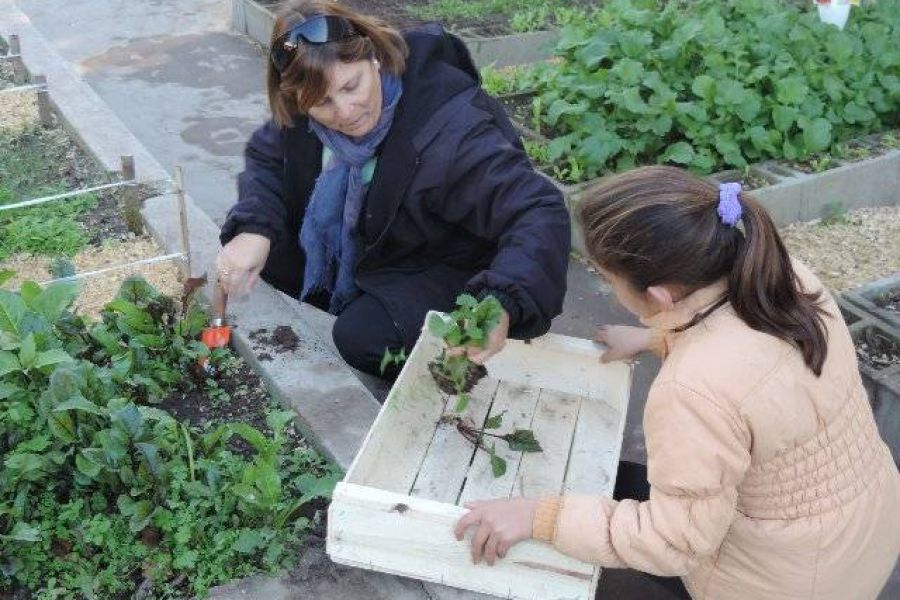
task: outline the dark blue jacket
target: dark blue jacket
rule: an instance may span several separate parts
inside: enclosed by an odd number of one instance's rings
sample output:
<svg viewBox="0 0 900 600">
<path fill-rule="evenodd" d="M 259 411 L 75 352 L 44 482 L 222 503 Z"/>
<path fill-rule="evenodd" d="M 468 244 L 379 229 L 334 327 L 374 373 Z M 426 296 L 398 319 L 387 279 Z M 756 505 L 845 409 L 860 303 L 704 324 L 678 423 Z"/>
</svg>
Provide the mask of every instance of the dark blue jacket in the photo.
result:
<svg viewBox="0 0 900 600">
<path fill-rule="evenodd" d="M 381 147 L 360 220 L 365 243 L 356 271 L 358 288 L 378 298 L 392 316 L 408 347 L 416 341 L 427 310 L 450 310 L 457 293 L 495 294 L 511 315 L 511 337 L 530 338 L 547 332 L 552 318 L 561 313 L 566 287 L 566 272 L 570 243 L 570 220 L 560 191 L 547 179 L 532 168 L 518 136 L 499 104 L 481 90 L 476 70 L 462 42 L 434 25 L 404 34 L 411 51 L 403 78 L 404 90 L 390 130 Z M 321 165 L 322 145 L 309 128 L 306 116 L 299 116 L 294 127 L 280 128 L 271 121 L 256 131 L 246 147 L 246 169 L 238 178 L 239 200 L 230 212 L 220 234 L 223 245 L 242 231 L 266 235 L 273 243 L 262 278 L 293 297 L 299 296 L 305 259 L 297 241 L 301 219 Z"/>
</svg>

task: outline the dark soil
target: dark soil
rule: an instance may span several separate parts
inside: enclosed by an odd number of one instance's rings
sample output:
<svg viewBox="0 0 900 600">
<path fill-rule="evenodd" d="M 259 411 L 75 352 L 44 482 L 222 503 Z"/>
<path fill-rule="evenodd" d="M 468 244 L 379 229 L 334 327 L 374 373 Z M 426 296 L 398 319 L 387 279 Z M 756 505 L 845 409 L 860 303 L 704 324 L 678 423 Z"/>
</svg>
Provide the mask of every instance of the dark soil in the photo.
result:
<svg viewBox="0 0 900 600">
<path fill-rule="evenodd" d="M 512 94 L 499 97 L 498 100 L 510 118 L 515 122 L 526 127 L 531 128 L 532 114 L 532 102 L 533 94 Z"/>
<path fill-rule="evenodd" d="M 424 19 L 416 16 L 415 7 L 426 7 L 434 3 L 429 0 L 342 0 L 341 3 L 361 13 L 380 18 L 396 28 L 402 30 L 416 27 L 435 19 Z M 467 31 L 477 35 L 486 36 L 501 35 L 510 33 L 509 16 L 504 14 L 492 14 L 483 16 L 442 19 L 441 23 L 449 29 L 456 31 Z M 281 4 L 281 0 L 256 0 L 261 4 L 274 8 Z"/>
<path fill-rule="evenodd" d="M 886 291 L 875 299 L 875 304 L 884 310 L 900 313 L 900 286 Z"/>
<path fill-rule="evenodd" d="M 465 380 L 461 390 L 457 390 L 454 381 L 444 372 L 443 365 L 438 361 L 433 361 L 428 364 L 429 370 L 440 390 L 449 395 L 455 395 L 458 393 L 468 393 L 483 378 L 487 375 L 487 370 L 485 366 L 469 363 L 466 374 Z"/>
<path fill-rule="evenodd" d="M 299 338 L 290 326 L 282 325 L 276 327 L 270 334 L 268 329 L 264 328 L 259 329 L 250 333 L 248 337 L 253 342 L 258 351 L 264 348 L 271 351 L 261 350 L 256 356 L 261 360 L 273 360 L 272 352 L 279 354 L 296 351 L 299 346 Z"/>
<path fill-rule="evenodd" d="M 872 146 L 873 154 L 877 155 L 900 149 L 900 130 L 891 130 L 874 136 Z"/>
<path fill-rule="evenodd" d="M 213 377 L 211 384 L 184 392 L 176 392 L 165 399 L 158 407 L 168 411 L 177 419 L 187 421 L 196 426 L 213 426 L 227 422 L 241 422 L 249 424 L 267 435 L 271 434 L 265 419 L 268 412 L 274 408 L 278 409 L 258 375 L 238 355 L 232 355 L 224 361 Z M 250 447 L 240 438 L 231 438 L 232 449 L 245 454 L 250 454 Z M 290 424 L 285 433 L 295 446 L 302 446 L 305 442 Z"/>
<path fill-rule="evenodd" d="M 742 189 L 747 190 L 752 190 L 757 189 L 771 185 L 772 183 L 768 178 L 752 170 L 747 173 L 740 171 L 733 171 L 717 176 L 722 183 L 727 183 L 736 182 L 741 184 Z"/>
<path fill-rule="evenodd" d="M 873 328 L 868 328 L 863 331 L 861 338 L 856 340 L 856 349 L 859 360 L 876 370 L 884 369 L 900 363 L 900 343 L 890 338 Z"/>
</svg>

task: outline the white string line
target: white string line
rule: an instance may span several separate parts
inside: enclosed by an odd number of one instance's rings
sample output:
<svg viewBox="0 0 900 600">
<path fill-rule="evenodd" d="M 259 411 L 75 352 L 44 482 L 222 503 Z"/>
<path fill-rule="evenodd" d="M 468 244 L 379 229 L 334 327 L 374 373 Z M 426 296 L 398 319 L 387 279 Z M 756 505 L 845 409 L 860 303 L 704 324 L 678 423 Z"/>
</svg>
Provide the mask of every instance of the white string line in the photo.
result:
<svg viewBox="0 0 900 600">
<path fill-rule="evenodd" d="M 0 205 L 0 211 L 27 207 L 42 204 L 47 202 L 65 199 L 113 188 L 131 186 L 136 184 L 135 180 L 128 180 L 91 187 L 39 198 L 24 201 L 13 204 Z"/>
<path fill-rule="evenodd" d="M 112 271 L 125 269 L 133 266 L 151 264 L 176 259 L 184 259 L 184 253 L 180 252 L 170 254 L 157 256 L 128 263 L 124 263 L 96 270 L 83 272 L 67 277 L 49 280 L 38 284 L 44 286 L 52 283 L 74 281 Z"/>
</svg>

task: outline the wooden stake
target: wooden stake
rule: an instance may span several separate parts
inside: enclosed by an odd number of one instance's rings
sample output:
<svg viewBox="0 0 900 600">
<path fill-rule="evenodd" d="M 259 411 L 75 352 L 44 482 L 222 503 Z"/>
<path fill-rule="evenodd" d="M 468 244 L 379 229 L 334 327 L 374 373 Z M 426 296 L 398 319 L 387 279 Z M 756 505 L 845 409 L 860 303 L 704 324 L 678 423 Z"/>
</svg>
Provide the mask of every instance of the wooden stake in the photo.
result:
<svg viewBox="0 0 900 600">
<path fill-rule="evenodd" d="M 20 39 L 18 35 L 13 34 L 9 36 L 9 53 L 15 57 L 12 62 L 13 68 L 13 77 L 14 81 L 18 86 L 27 82 L 27 71 L 21 58 L 21 52 Z"/>
<path fill-rule="evenodd" d="M 177 198 L 181 229 L 182 245 L 182 249 L 184 256 L 185 278 L 189 278 L 192 274 L 190 244 L 187 212 L 185 199 L 183 171 L 181 166 L 175 166 L 175 178 Z"/>
<path fill-rule="evenodd" d="M 39 119 L 43 127 L 50 127 L 53 122 L 53 115 L 48 90 L 46 86 L 47 80 L 45 75 L 35 75 L 33 78 L 33 83 L 44 86 L 37 91 L 37 99 L 39 115 Z"/>
<path fill-rule="evenodd" d="M 132 185 L 125 188 L 123 192 L 124 196 L 123 216 L 127 227 L 130 231 L 138 235 L 143 234 L 143 223 L 140 211 L 141 207 L 139 191 L 136 185 Z M 121 167 L 123 179 L 127 181 L 135 181 L 136 175 L 133 155 L 121 156 Z"/>
</svg>

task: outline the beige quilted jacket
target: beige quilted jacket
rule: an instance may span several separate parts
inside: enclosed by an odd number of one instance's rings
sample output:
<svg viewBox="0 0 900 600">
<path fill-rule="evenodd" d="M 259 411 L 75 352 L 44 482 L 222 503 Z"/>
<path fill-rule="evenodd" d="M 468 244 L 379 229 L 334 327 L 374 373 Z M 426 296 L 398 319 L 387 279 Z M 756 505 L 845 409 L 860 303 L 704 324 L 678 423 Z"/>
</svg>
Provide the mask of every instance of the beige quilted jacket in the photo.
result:
<svg viewBox="0 0 900 600">
<path fill-rule="evenodd" d="M 694 599 L 786 599 L 845 600 L 874 599 L 889 577 L 900 553 L 900 474 L 878 433 L 859 374 L 853 344 L 835 303 L 827 297 L 829 353 L 821 377 L 815 377 L 793 346 L 747 327 L 727 304 L 682 333 L 670 333 L 724 295 L 724 282 L 700 290 L 677 304 L 675 309 L 645 320 L 645 324 L 664 331 L 665 361 L 649 393 L 644 416 L 651 494 L 648 502 L 577 496 L 542 499 L 534 523 L 534 537 L 550 541 L 564 553 L 607 567 L 628 567 L 660 575 L 680 575 Z M 803 266 L 794 265 L 809 290 L 822 286 Z"/>
</svg>

